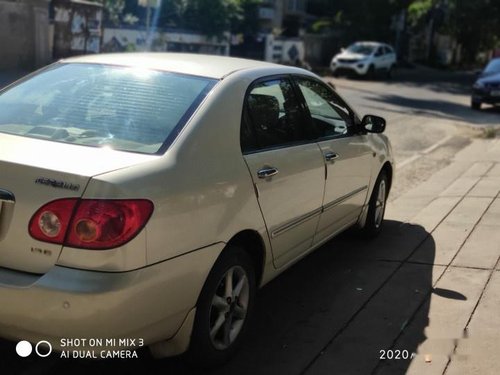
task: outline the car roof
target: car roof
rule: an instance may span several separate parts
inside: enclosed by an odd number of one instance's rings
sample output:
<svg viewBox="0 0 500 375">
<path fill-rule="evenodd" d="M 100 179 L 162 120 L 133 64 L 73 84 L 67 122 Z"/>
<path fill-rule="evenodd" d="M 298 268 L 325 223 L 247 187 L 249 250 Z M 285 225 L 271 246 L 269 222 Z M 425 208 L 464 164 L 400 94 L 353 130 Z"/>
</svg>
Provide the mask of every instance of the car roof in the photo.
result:
<svg viewBox="0 0 500 375">
<path fill-rule="evenodd" d="M 61 60 L 61 62 L 68 63 L 85 63 L 104 64 L 140 68 L 152 69 L 193 75 L 220 79 L 236 71 L 275 67 L 280 67 L 280 65 L 261 61 L 221 56 L 183 53 L 153 52 L 146 53 L 121 53 L 99 54 L 88 55 L 70 58 Z"/>
<path fill-rule="evenodd" d="M 352 44 L 356 44 L 373 45 L 380 45 L 384 44 L 384 43 L 372 41 L 357 41 Z"/>
<path fill-rule="evenodd" d="M 392 46 L 386 43 L 373 41 L 358 41 L 351 44 L 353 44 L 371 45 L 372 46 L 384 46 L 392 48 Z"/>
</svg>

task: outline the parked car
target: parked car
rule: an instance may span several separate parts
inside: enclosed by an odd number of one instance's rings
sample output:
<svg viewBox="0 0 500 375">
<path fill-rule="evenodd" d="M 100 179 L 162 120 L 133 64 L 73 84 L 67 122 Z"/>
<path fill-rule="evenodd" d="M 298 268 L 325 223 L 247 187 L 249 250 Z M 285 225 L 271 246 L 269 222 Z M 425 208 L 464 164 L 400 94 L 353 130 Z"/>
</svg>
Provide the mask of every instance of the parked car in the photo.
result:
<svg viewBox="0 0 500 375">
<path fill-rule="evenodd" d="M 62 60 L 0 91 L 0 301 L 0 336 L 14 340 L 48 341 L 55 350 L 69 350 L 67 338 L 129 339 L 130 346 L 148 345 L 155 356 L 168 356 L 186 352 L 200 366 L 217 364 L 227 360 L 237 347 L 248 328 L 258 288 L 345 229 L 357 225 L 364 234 L 374 237 L 382 228 L 385 206 L 393 175 L 393 161 L 384 119 L 370 114 L 361 118 L 333 89 L 308 70 L 249 60 L 212 56 L 160 53 L 91 55 Z M 81 342 L 79 349 L 97 350 Z"/>
<path fill-rule="evenodd" d="M 480 110 L 482 103 L 495 104 L 500 104 L 500 58 L 495 58 L 490 61 L 479 75 L 473 86 L 473 89 L 471 99 L 471 109 Z"/>
<path fill-rule="evenodd" d="M 331 61 L 330 68 L 334 76 L 355 74 L 359 76 L 364 76 L 373 77 L 380 72 L 384 73 L 387 77 L 391 77 L 393 71 L 396 66 L 397 60 L 396 54 L 394 50 L 390 45 L 382 43 L 362 41 L 363 42 L 357 42 L 351 45 L 346 49 L 342 49 L 340 53 L 334 56 Z"/>
</svg>

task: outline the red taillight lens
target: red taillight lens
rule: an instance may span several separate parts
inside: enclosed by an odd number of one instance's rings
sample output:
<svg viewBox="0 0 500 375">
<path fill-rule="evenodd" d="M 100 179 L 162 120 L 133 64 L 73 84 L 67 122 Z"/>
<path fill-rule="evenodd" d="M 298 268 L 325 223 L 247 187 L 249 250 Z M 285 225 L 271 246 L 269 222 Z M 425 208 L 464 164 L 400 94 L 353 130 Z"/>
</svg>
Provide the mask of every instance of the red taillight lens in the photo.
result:
<svg viewBox="0 0 500 375">
<path fill-rule="evenodd" d="M 145 200 L 82 200 L 78 206 L 71 223 L 65 243 L 68 246 L 95 249 L 106 249 L 120 246 L 129 241 L 142 229 L 152 214 L 153 208 L 152 202 Z"/>
<path fill-rule="evenodd" d="M 147 200 L 108 200 L 86 199 L 82 200 L 72 199 L 65 199 L 51 202 L 40 208 L 30 221 L 30 234 L 36 239 L 47 242 L 60 243 L 66 246 L 89 249 L 108 249 L 120 246 L 134 238 L 146 224 L 153 211 L 153 203 Z M 60 206 L 66 207 L 66 210 L 59 209 Z"/>
<path fill-rule="evenodd" d="M 62 244 L 64 240 L 68 226 L 78 199 L 74 198 L 75 199 L 62 199 L 51 202 L 41 207 L 30 220 L 29 227 L 29 234 L 36 239 L 47 242 Z"/>
</svg>

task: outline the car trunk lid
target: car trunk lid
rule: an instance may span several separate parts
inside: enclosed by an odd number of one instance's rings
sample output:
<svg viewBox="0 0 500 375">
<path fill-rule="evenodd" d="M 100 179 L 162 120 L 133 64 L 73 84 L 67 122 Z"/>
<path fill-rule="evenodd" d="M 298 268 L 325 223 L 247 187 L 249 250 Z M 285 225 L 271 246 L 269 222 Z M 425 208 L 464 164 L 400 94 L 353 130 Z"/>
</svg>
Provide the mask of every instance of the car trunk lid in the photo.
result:
<svg viewBox="0 0 500 375">
<path fill-rule="evenodd" d="M 108 149 L 80 146 L 4 134 L 0 134 L 0 204 L 0 267 L 14 269 L 34 273 L 45 273 L 55 264 L 62 249 L 61 245 L 42 242 L 34 239 L 29 235 L 28 226 L 31 218 L 40 207 L 55 199 L 81 197 L 89 180 L 93 176 L 141 163 L 159 157 L 154 155 L 147 155 L 116 151 Z"/>
</svg>

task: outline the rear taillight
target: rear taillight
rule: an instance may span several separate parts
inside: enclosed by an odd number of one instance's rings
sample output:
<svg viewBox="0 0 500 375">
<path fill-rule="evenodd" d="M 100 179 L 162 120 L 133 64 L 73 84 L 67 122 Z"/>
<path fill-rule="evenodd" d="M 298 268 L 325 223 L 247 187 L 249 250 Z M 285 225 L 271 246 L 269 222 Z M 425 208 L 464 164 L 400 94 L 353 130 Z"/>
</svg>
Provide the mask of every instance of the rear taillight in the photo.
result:
<svg viewBox="0 0 500 375">
<path fill-rule="evenodd" d="M 123 200 L 79 199 L 71 198 L 69 199 L 62 199 L 50 202 L 40 208 L 32 217 L 29 224 L 29 232 L 32 237 L 41 241 L 55 243 L 77 248 L 94 249 L 109 249 L 123 245 L 135 237 L 147 223 L 153 211 L 153 203 L 148 200 Z"/>
<path fill-rule="evenodd" d="M 30 220 L 29 229 L 30 235 L 36 239 L 47 242 L 62 244 L 64 241 L 65 237 L 75 206 L 79 200 L 75 198 L 70 199 L 62 199 L 53 201 L 41 207 Z"/>
</svg>

